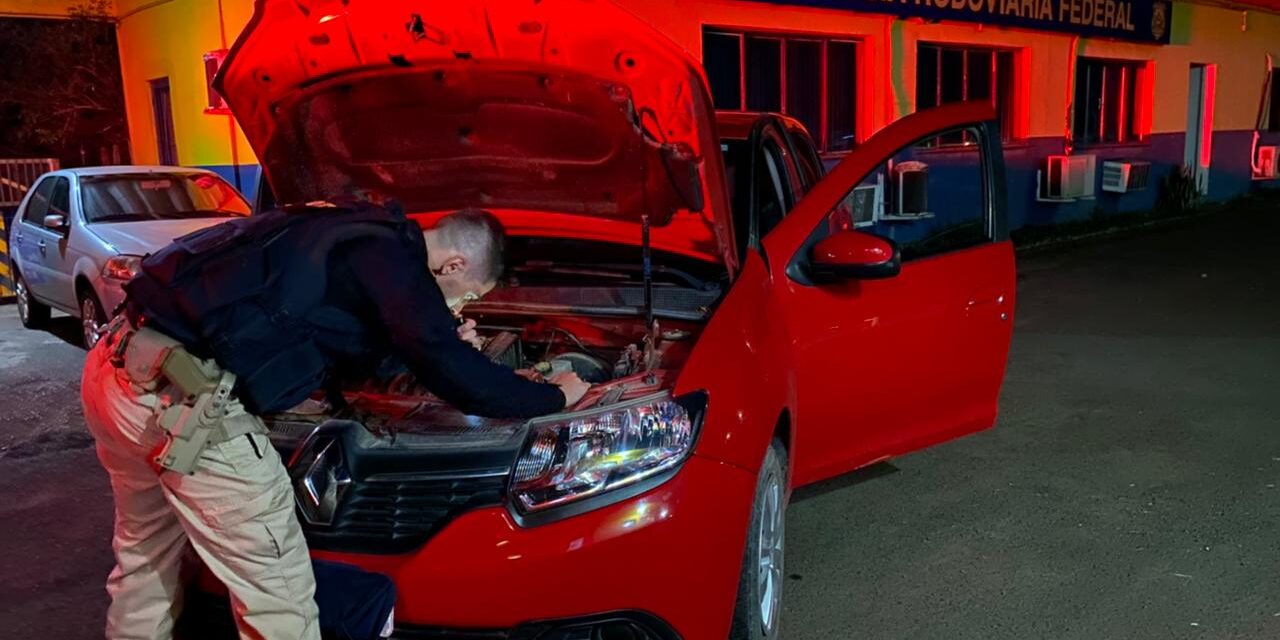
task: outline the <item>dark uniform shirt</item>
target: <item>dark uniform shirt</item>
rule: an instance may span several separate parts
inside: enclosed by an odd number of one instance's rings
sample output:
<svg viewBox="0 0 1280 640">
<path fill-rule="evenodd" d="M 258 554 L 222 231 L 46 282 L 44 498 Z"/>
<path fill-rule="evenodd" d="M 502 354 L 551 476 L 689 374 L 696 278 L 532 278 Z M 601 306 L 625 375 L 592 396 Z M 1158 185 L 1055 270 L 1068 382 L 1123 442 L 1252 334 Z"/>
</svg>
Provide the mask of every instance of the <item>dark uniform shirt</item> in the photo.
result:
<svg viewBox="0 0 1280 640">
<path fill-rule="evenodd" d="M 457 323 L 427 265 L 424 253 L 418 253 L 404 243 L 382 236 L 348 241 L 336 247 L 331 256 L 325 306 L 355 315 L 368 330 L 365 343 L 353 342 L 348 334 L 327 339 L 323 331 L 316 333 L 319 346 L 338 364 L 358 360 L 368 363 L 391 354 L 405 364 L 424 387 L 466 413 L 499 418 L 528 418 L 563 410 L 566 398 L 556 385 L 527 381 L 509 368 L 493 362 L 457 336 Z"/>
</svg>

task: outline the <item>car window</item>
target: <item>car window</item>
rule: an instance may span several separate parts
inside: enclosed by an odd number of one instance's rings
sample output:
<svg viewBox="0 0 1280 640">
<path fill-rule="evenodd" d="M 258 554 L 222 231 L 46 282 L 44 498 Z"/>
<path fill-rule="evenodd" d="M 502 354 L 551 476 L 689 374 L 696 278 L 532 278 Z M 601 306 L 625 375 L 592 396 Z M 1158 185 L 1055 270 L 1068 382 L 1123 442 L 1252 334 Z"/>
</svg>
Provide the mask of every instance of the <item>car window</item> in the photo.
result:
<svg viewBox="0 0 1280 640">
<path fill-rule="evenodd" d="M 748 179 L 750 168 L 750 146 L 748 140 L 734 139 L 725 139 L 720 143 L 724 160 L 726 180 L 731 196 L 731 206 L 737 255 L 744 257 L 751 231 L 750 208 L 751 186 Z"/>
<path fill-rule="evenodd" d="M 42 179 L 35 187 L 23 213 L 23 220 L 38 226 L 42 226 L 44 217 L 48 214 L 56 176 L 49 176 Z"/>
<path fill-rule="evenodd" d="M 789 212 L 807 191 L 799 164 L 799 160 L 795 156 L 794 149 L 790 140 L 781 129 L 774 129 L 770 137 L 778 149 L 785 175 L 783 177 L 788 186 L 787 195 L 787 204 L 784 214 Z"/>
<path fill-rule="evenodd" d="M 806 192 L 821 179 L 823 172 L 820 159 L 809 135 L 799 128 L 788 129 L 789 136 L 796 151 L 796 158 L 803 184 L 803 191 Z"/>
<path fill-rule="evenodd" d="M 762 136 L 755 158 L 756 179 L 752 182 L 752 149 L 748 140 L 722 140 L 721 147 L 725 162 L 726 176 L 732 196 L 732 209 L 734 216 L 735 238 L 740 256 L 745 252 L 754 233 L 757 238 L 763 237 L 779 223 L 798 198 L 793 182 L 798 171 L 794 163 L 789 162 L 790 152 L 784 146 L 785 142 L 771 129 L 767 135 Z M 751 217 L 752 195 L 755 203 L 755 221 Z"/>
<path fill-rule="evenodd" d="M 81 179 L 81 202 L 87 223 L 93 223 L 172 219 L 244 217 L 250 213 L 250 206 L 240 193 L 216 175 L 201 173 L 146 173 L 85 176 Z"/>
<path fill-rule="evenodd" d="M 901 150 L 866 176 L 833 213 L 829 221 L 832 230 L 854 228 L 892 240 L 900 247 L 904 261 L 971 247 L 992 240 L 986 184 L 983 138 L 976 128 L 962 128 L 942 133 L 942 137 L 969 140 L 976 152 L 932 152 L 921 146 L 913 145 Z"/>
<path fill-rule="evenodd" d="M 69 216 L 70 206 L 70 181 L 64 177 L 55 178 L 49 204 L 49 214 L 54 215 L 59 215 L 65 218 Z"/>
<path fill-rule="evenodd" d="M 757 237 L 763 237 L 779 223 L 793 204 L 793 193 L 784 152 L 774 137 L 767 137 L 763 142 L 761 149 L 762 156 L 761 161 L 762 170 L 755 185 L 757 196 Z"/>
</svg>

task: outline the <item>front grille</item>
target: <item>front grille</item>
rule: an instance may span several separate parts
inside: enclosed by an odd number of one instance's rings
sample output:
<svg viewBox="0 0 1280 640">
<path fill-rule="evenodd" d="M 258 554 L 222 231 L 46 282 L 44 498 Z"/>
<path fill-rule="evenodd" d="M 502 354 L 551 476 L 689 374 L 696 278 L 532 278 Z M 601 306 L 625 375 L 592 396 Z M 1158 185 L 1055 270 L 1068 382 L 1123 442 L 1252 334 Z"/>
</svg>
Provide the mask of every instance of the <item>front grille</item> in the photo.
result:
<svg viewBox="0 0 1280 640">
<path fill-rule="evenodd" d="M 266 422 L 269 429 L 268 436 L 284 462 L 287 464 L 296 448 L 316 429 L 318 423 L 302 420 L 293 420 L 273 418 Z"/>
<path fill-rule="evenodd" d="M 383 554 L 403 553 L 420 546 L 451 519 L 468 510 L 501 504 L 506 480 L 505 474 L 471 477 L 420 477 L 374 476 L 354 482 L 343 499 L 332 525 L 327 527 L 304 525 L 310 548 L 321 550 Z"/>
</svg>

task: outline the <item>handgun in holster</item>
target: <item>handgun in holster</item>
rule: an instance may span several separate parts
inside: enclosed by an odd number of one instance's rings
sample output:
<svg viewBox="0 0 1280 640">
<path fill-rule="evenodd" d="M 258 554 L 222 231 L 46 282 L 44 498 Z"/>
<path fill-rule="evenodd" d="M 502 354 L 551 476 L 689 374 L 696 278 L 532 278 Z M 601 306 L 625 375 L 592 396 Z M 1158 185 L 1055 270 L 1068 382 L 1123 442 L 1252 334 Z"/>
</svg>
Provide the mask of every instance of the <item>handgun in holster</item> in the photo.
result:
<svg viewBox="0 0 1280 640">
<path fill-rule="evenodd" d="M 155 417 L 156 423 L 167 435 L 152 462 L 159 467 L 187 474 L 193 473 L 201 455 L 208 446 L 223 439 L 222 423 L 236 378 L 234 374 L 223 371 L 213 362 L 194 357 L 178 342 L 154 330 L 143 328 L 130 338 L 124 359 L 128 375 L 134 383 L 157 392 L 160 398 Z"/>
</svg>

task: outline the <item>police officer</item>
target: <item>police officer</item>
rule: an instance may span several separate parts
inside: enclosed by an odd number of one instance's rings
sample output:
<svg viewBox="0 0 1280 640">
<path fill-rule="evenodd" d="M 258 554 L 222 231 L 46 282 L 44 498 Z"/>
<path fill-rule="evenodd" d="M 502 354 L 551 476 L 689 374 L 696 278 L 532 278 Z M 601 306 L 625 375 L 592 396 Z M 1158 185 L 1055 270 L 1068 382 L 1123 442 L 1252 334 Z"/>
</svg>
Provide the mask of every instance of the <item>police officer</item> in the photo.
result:
<svg viewBox="0 0 1280 640">
<path fill-rule="evenodd" d="M 289 409 L 318 391 L 335 369 L 369 365 L 394 352 L 427 388 L 468 413 L 497 417 L 532 417 L 562 410 L 582 398 L 588 386 L 572 374 L 545 383 L 531 382 L 492 362 L 462 339 L 475 339 L 472 323 L 459 327 L 455 316 L 463 303 L 488 293 L 502 272 L 503 227 L 491 213 L 471 209 L 450 214 L 425 234 L 395 208 L 350 201 L 288 208 L 233 221 L 191 234 L 144 260 L 141 273 L 127 285 L 126 309 L 88 356 L 81 388 L 85 417 L 113 486 L 116 510 L 113 546 L 117 563 L 106 584 L 111 597 L 106 634 L 109 639 L 170 638 L 181 600 L 180 562 L 189 544 L 228 589 L 241 638 L 319 639 L 313 577 L 307 547 L 295 513 L 290 481 L 258 415 Z"/>
</svg>

